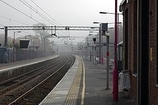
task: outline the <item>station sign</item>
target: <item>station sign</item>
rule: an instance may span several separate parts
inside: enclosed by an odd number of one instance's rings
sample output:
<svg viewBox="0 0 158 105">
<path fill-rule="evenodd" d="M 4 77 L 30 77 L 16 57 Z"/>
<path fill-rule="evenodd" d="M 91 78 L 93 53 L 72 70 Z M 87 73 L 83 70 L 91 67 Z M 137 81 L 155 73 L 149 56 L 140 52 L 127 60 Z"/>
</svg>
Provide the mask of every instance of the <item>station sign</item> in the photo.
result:
<svg viewBox="0 0 158 105">
<path fill-rule="evenodd" d="M 20 48 L 28 48 L 29 42 L 31 40 L 27 39 L 20 39 Z"/>
</svg>

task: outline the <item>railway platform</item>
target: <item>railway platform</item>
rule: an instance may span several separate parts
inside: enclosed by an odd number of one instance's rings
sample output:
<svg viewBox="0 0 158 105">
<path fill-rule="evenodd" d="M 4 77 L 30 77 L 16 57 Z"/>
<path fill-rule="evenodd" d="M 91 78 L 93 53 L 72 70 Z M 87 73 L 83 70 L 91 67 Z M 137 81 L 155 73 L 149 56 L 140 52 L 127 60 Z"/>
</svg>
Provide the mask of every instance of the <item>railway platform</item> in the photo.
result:
<svg viewBox="0 0 158 105">
<path fill-rule="evenodd" d="M 76 55 L 77 58 L 74 65 L 72 67 L 56 86 L 43 100 L 40 104 L 41 105 L 134 105 L 134 101 L 130 100 L 130 99 L 127 94 L 125 94 L 120 90 L 118 94 L 119 96 L 117 97 L 119 97 L 118 101 L 113 101 L 112 92 L 112 69 L 110 69 L 109 78 L 109 84 L 110 88 L 109 90 L 105 90 L 106 86 L 106 66 L 104 65 L 99 64 L 95 65 L 93 62 L 85 61 L 81 58 L 77 56 Z"/>
<path fill-rule="evenodd" d="M 25 73 L 30 71 L 29 67 L 30 68 L 32 69 L 34 68 L 38 68 L 40 64 L 41 65 L 42 65 L 48 61 L 55 58 L 59 56 L 60 55 L 54 55 L 50 56 L 44 57 L 34 59 L 26 60 L 22 61 L 12 62 L 4 64 L 0 64 L 0 82 L 4 81 L 8 79 L 13 78 L 19 75 L 21 75 Z"/>
<path fill-rule="evenodd" d="M 110 90 L 105 90 L 106 84 L 106 66 L 104 65 L 98 64 L 96 65 L 92 62 L 88 61 L 84 61 L 81 57 L 77 56 L 74 64 L 69 70 L 65 76 L 62 79 L 50 93 L 41 101 L 40 105 L 134 105 L 133 101 L 129 99 L 129 97 L 125 94 L 123 92 L 119 91 L 119 100 L 115 102 L 112 99 L 112 69 L 110 69 L 110 71 L 109 78 L 110 76 L 109 82 Z M 43 62 L 47 60 L 52 59 L 59 56 L 60 55 L 54 55 L 56 56 L 46 57 L 23 61 L 9 63 L 0 65 L 0 72 L 3 72 L 3 70 L 5 74 L 7 70 L 10 76 L 10 74 L 9 70 L 11 70 L 17 68 L 24 67 L 22 66 L 32 65 L 36 63 Z"/>
<path fill-rule="evenodd" d="M 47 60 L 55 58 L 59 56 L 60 55 L 53 55 L 55 56 L 51 56 L 43 57 L 34 59 L 19 61 L 13 62 L 0 64 L 0 72 L 6 71 L 21 67 L 34 64 L 36 63 L 43 62 Z"/>
</svg>

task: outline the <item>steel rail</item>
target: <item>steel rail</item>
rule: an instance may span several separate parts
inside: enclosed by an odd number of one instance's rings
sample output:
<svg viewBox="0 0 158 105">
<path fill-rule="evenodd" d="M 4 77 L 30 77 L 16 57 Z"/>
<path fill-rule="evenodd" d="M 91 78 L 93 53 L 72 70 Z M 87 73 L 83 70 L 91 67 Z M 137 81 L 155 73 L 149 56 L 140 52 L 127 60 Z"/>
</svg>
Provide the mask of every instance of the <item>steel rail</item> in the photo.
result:
<svg viewBox="0 0 158 105">
<path fill-rule="evenodd" d="M 54 64 L 55 67 L 55 65 L 54 62 L 50 61 L 49 64 L 43 66 L 34 70 L 27 73 L 21 75 L 15 78 L 9 80 L 5 82 L 0 84 L 2 86 L 3 86 L 7 85 L 8 86 L 3 88 L 5 89 L 0 89 L 0 96 L 4 94 L 6 92 L 10 91 L 10 90 L 19 86 L 23 84 L 32 79 L 38 75 L 43 73 L 43 71 L 44 73 L 46 69 L 47 70 L 45 67 L 49 66 L 53 64 Z M 6 84 L 12 82 L 13 80 L 13 82 L 17 80 L 21 82 L 17 82 L 16 84 L 16 82 L 10 85 L 10 86 Z M 35 73 L 36 72 L 38 73 Z M 34 73 L 36 74 L 33 74 Z"/>
<path fill-rule="evenodd" d="M 56 71 L 51 74 L 52 75 L 47 76 L 47 78 L 46 78 L 36 85 L 23 94 L 21 95 L 13 101 L 7 105 L 13 105 L 18 103 L 19 101 L 20 103 L 20 99 L 21 100 L 32 92 L 34 91 L 32 90 L 34 90 L 40 86 L 41 84 L 45 82 L 50 78 L 60 71 L 61 69 L 65 67 L 65 65 L 70 63 L 70 61 L 68 60 L 63 64 L 61 64 L 63 65 L 59 67 Z"/>
</svg>

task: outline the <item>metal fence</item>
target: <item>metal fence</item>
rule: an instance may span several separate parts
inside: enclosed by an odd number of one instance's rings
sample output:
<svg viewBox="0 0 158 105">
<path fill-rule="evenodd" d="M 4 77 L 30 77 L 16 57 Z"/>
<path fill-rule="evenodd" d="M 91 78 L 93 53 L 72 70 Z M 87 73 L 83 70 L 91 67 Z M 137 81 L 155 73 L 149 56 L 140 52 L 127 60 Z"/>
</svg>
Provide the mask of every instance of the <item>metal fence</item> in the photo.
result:
<svg viewBox="0 0 158 105">
<path fill-rule="evenodd" d="M 8 52 L 8 62 L 20 61 L 25 60 L 33 59 L 42 57 L 47 56 L 53 55 L 55 53 L 53 51 L 49 51 L 37 50 L 31 50 L 25 49 L 27 50 L 23 49 L 20 49 L 16 50 L 13 54 L 13 50 L 11 49 L 9 49 Z"/>
</svg>

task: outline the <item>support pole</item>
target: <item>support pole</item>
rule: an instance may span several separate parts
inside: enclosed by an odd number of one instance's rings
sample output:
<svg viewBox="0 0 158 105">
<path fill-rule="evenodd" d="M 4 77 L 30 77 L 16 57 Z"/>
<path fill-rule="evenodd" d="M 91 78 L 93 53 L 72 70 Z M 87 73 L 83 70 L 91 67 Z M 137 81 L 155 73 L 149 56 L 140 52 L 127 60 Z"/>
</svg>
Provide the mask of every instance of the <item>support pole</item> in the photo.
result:
<svg viewBox="0 0 158 105">
<path fill-rule="evenodd" d="M 109 90 L 110 89 L 109 86 L 109 36 L 108 35 L 106 36 L 107 40 L 107 45 L 106 43 L 107 47 L 107 54 L 106 52 L 107 59 L 106 57 L 107 62 L 106 65 L 107 63 L 106 67 L 107 71 L 107 74 L 106 72 L 107 76 L 106 79 L 107 77 L 106 81 L 107 79 L 106 85 L 106 89 L 104 90 Z"/>
<path fill-rule="evenodd" d="M 13 62 L 15 62 L 15 33 L 14 31 L 13 43 Z"/>
<path fill-rule="evenodd" d="M 117 62 L 117 38 L 118 40 L 117 35 L 117 29 L 118 31 L 117 24 L 117 14 L 118 16 L 117 11 L 117 0 L 115 0 L 115 30 L 114 45 L 114 63 L 113 78 L 113 101 L 118 101 L 118 77 Z"/>
<path fill-rule="evenodd" d="M 5 29 L 5 37 L 4 46 L 7 47 L 7 41 L 8 31 L 8 27 L 3 28 Z"/>
<path fill-rule="evenodd" d="M 102 27 L 99 27 L 99 63 L 101 63 L 101 29 L 100 28 Z"/>
<path fill-rule="evenodd" d="M 96 45 L 95 48 L 95 53 L 94 51 L 95 55 L 95 59 L 94 62 L 95 60 L 95 65 L 97 65 L 97 54 Z"/>
</svg>

